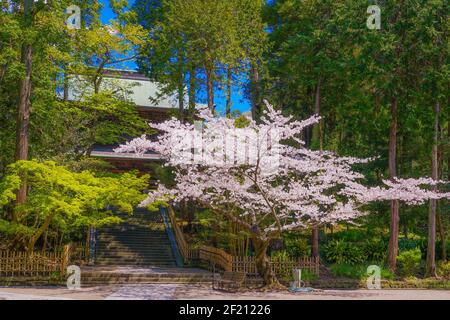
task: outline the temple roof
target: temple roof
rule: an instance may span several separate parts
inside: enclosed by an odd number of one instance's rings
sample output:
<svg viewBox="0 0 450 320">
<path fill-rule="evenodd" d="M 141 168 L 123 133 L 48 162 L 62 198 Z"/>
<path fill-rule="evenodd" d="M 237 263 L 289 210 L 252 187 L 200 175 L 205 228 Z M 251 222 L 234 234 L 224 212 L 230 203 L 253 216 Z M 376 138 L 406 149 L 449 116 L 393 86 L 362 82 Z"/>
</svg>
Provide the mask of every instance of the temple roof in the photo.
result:
<svg viewBox="0 0 450 320">
<path fill-rule="evenodd" d="M 135 103 L 138 107 L 145 108 L 156 108 L 171 109 L 177 107 L 175 97 L 161 94 L 160 88 L 158 83 L 152 81 L 145 76 L 135 71 L 127 70 L 106 69 L 104 72 L 103 79 L 101 86 L 102 90 L 122 88 L 125 89 L 120 92 L 127 100 Z M 69 81 L 69 100 L 80 100 L 83 95 L 92 91 L 92 86 L 87 85 L 86 77 L 81 75 L 76 76 L 72 76 Z"/>
</svg>

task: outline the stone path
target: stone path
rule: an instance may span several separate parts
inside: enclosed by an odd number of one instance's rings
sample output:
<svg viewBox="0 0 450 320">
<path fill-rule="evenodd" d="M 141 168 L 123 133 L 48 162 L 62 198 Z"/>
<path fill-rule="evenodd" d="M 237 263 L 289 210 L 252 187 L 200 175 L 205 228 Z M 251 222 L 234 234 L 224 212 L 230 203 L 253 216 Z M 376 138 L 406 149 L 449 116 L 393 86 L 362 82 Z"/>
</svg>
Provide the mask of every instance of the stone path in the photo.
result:
<svg viewBox="0 0 450 320">
<path fill-rule="evenodd" d="M 121 287 L 116 291 L 110 295 L 105 298 L 105 300 L 171 300 L 175 299 L 175 294 L 180 285 L 174 284 L 148 284 L 144 285 L 125 285 Z"/>
<path fill-rule="evenodd" d="M 221 300 L 225 299 L 240 300 L 254 299 L 259 300 L 271 299 L 280 300 L 378 300 L 382 299 L 395 300 L 450 300 L 450 290 L 325 290 L 320 292 L 308 293 L 268 292 L 253 292 L 229 293 L 213 291 L 210 286 L 186 284 L 143 284 L 139 285 L 119 285 L 102 287 L 84 288 L 77 290 L 70 290 L 61 287 L 15 288 L 0 287 L 0 300 L 52 300 L 57 299 L 65 300 L 69 299 L 86 300 L 173 300 L 181 299 L 194 300 L 212 299 Z"/>
</svg>

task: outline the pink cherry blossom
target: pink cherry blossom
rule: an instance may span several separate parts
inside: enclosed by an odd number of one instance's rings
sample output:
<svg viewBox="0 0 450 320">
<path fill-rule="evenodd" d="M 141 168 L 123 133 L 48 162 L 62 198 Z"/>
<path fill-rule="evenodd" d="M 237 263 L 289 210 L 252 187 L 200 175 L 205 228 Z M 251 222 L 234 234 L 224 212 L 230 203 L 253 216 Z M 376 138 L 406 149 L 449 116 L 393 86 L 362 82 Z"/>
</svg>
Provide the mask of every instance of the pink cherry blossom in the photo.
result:
<svg viewBox="0 0 450 320">
<path fill-rule="evenodd" d="M 256 162 L 247 164 L 229 162 L 223 163 L 180 163 L 175 156 L 174 132 L 182 131 L 194 134 L 195 126 L 175 119 L 151 126 L 159 130 L 161 134 L 156 141 L 150 141 L 145 136 L 132 140 L 114 151 L 125 153 L 135 153 L 141 156 L 148 151 L 158 152 L 166 161 L 166 165 L 175 168 L 176 186 L 170 189 L 160 184 L 141 205 L 146 206 L 157 200 L 163 200 L 176 203 L 186 199 L 192 199 L 250 228 L 256 226 L 262 236 L 267 238 L 284 231 L 310 227 L 311 225 L 332 224 L 342 221 L 350 221 L 367 214 L 363 206 L 374 201 L 400 200 L 407 204 L 416 205 L 421 204 L 431 199 L 450 198 L 450 193 L 436 191 L 434 187 L 448 182 L 442 181 L 435 181 L 429 178 L 383 180 L 383 186 L 367 186 L 363 184 L 364 176 L 352 168 L 356 164 L 364 164 L 372 160 L 349 157 L 341 157 L 330 151 L 315 151 L 305 148 L 301 136 L 305 128 L 318 122 L 320 118 L 315 116 L 303 121 L 294 120 L 292 116 L 285 116 L 266 101 L 267 110 L 259 123 L 249 118 L 248 129 L 254 130 L 262 135 L 277 131 L 282 141 L 277 150 L 278 156 L 277 170 L 273 171 L 270 155 L 259 150 L 259 141 L 249 141 L 252 150 L 256 150 Z M 215 117 L 207 110 L 201 110 L 199 114 L 204 123 L 204 144 L 215 143 L 207 137 L 219 136 L 235 127 L 235 119 Z"/>
</svg>

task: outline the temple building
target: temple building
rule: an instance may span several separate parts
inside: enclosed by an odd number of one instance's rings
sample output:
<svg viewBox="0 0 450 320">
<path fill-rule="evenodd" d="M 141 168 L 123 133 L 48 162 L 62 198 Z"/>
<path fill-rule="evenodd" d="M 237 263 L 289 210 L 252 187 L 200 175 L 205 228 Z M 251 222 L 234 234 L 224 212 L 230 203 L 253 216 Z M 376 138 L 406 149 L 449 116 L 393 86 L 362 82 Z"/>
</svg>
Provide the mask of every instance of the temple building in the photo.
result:
<svg viewBox="0 0 450 320">
<path fill-rule="evenodd" d="M 172 117 L 177 109 L 177 102 L 176 97 L 165 96 L 161 94 L 158 88 L 158 83 L 153 82 L 145 76 L 135 71 L 111 69 L 107 69 L 104 71 L 101 89 L 116 88 L 125 88 L 123 93 L 125 98 L 135 104 L 139 115 L 150 122 L 162 122 Z M 117 172 L 125 171 L 135 169 L 142 171 L 151 171 L 151 163 L 159 162 L 160 158 L 158 154 L 149 152 L 142 156 L 137 156 L 134 154 L 118 154 L 113 151 L 119 145 L 95 145 L 90 155 L 94 157 L 100 158 L 110 163 L 115 167 Z M 69 88 L 69 100 L 75 101 L 81 99 L 88 87 L 83 83 L 83 76 L 71 77 Z"/>
</svg>

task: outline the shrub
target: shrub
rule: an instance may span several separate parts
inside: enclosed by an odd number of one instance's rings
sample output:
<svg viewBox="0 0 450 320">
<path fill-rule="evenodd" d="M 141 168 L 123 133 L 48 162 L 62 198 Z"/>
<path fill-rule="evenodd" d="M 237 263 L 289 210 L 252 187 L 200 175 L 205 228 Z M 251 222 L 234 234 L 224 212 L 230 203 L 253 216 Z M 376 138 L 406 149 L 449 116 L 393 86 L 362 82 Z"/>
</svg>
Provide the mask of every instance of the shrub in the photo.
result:
<svg viewBox="0 0 450 320">
<path fill-rule="evenodd" d="M 417 273 L 420 269 L 421 257 L 422 256 L 421 251 L 419 248 L 414 248 L 416 249 L 407 250 L 400 252 L 400 253 L 397 258 L 397 262 L 398 262 L 400 269 L 400 273 L 404 276 L 411 276 Z"/>
<path fill-rule="evenodd" d="M 367 238 L 367 234 L 364 230 L 356 229 L 351 229 L 349 230 L 341 231 L 336 233 L 332 235 L 330 235 L 333 239 L 338 240 L 342 240 L 348 242 L 356 242 L 363 241 Z"/>
<path fill-rule="evenodd" d="M 439 275 L 446 278 L 450 278 L 450 261 L 444 262 L 445 261 L 441 261 L 438 265 L 438 266 L 437 270 Z"/>
<path fill-rule="evenodd" d="M 344 264 L 355 265 L 364 262 L 366 258 L 363 250 L 355 244 L 345 242 L 341 240 L 335 240 L 330 242 L 325 246 L 323 250 L 326 260 L 331 263 Z"/>
<path fill-rule="evenodd" d="M 319 277 L 314 273 L 312 272 L 307 269 L 302 269 L 302 280 L 307 281 L 312 281 L 317 279 Z"/>
<path fill-rule="evenodd" d="M 287 251 L 285 250 L 280 250 L 276 251 L 272 251 L 271 253 L 271 257 L 274 258 L 275 258 L 281 261 L 284 261 L 289 259 L 289 255 Z"/>
<path fill-rule="evenodd" d="M 300 257 L 309 256 L 310 254 L 310 247 L 307 242 L 306 239 L 300 238 L 288 238 L 286 239 L 285 240 L 285 246 L 287 253 L 291 256 L 296 257 Z"/>
<path fill-rule="evenodd" d="M 379 262 L 384 261 L 387 250 L 387 243 L 381 240 L 367 240 L 364 245 L 363 249 L 366 257 L 368 261 Z"/>
<path fill-rule="evenodd" d="M 331 265 L 330 269 L 333 275 L 341 277 L 351 278 L 354 279 L 358 279 L 362 278 L 364 270 L 360 265 L 358 266 L 348 264 L 344 263 L 338 263 Z"/>
</svg>

